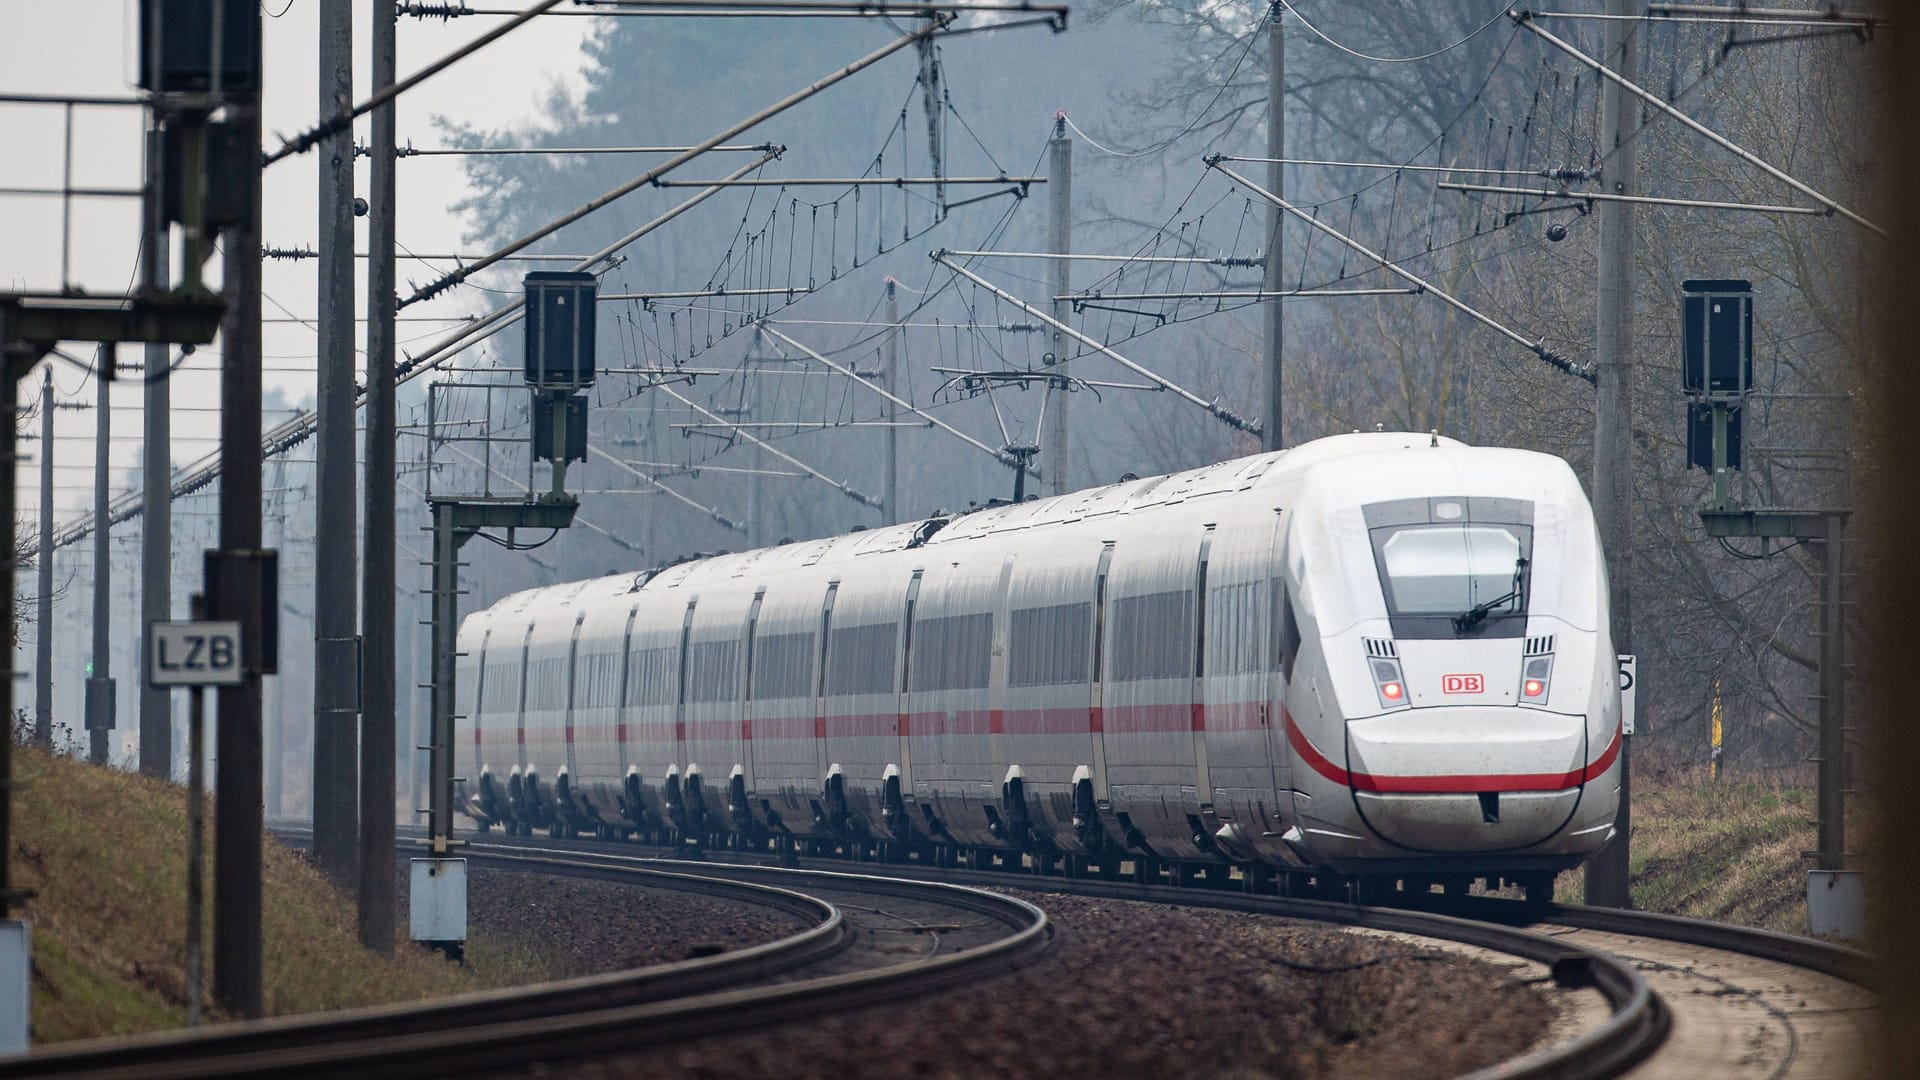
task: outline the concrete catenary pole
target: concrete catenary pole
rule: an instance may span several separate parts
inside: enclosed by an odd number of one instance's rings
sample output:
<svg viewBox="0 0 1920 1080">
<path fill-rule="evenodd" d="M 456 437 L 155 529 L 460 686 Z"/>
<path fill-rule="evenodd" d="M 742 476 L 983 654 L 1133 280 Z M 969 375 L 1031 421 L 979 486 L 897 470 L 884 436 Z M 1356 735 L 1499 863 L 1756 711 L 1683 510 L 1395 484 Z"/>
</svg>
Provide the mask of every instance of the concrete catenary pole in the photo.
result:
<svg viewBox="0 0 1920 1080">
<path fill-rule="evenodd" d="M 315 856 L 330 880 L 352 892 L 359 863 L 357 848 L 359 674 L 356 668 L 355 339 L 352 133 L 343 132 L 323 140 L 319 147 L 318 242 L 319 282 L 314 643 L 313 823 Z M 351 105 L 352 0 L 321 0 L 319 36 L 319 105 L 321 115 L 331 115 Z"/>
<path fill-rule="evenodd" d="M 169 350 L 164 343 L 152 343 L 144 348 L 141 547 L 141 623 L 170 620 L 172 616 L 172 548 Z M 173 695 L 169 690 L 149 687 L 142 678 L 139 693 L 139 768 L 144 775 L 169 778 L 172 768 Z M 150 191 L 145 253 L 142 264 L 143 285 L 154 292 L 166 289 L 170 282 L 170 251 L 159 188 L 163 173 L 161 133 L 157 128 L 149 133 L 147 174 Z"/>
<path fill-rule="evenodd" d="M 1607 562 L 1613 645 L 1618 652 L 1632 653 L 1631 585 L 1633 570 L 1632 438 L 1633 203 L 1612 201 L 1599 204 L 1597 311 L 1594 362 L 1596 382 L 1592 501 Z M 1585 901 L 1591 905 L 1630 906 L 1628 862 L 1631 820 L 1630 741 L 1627 737 L 1619 754 L 1621 784 L 1614 838 L 1586 868 Z M 1633 136 L 1639 109 L 1619 85 L 1609 82 L 1602 90 L 1603 185 L 1610 194 L 1632 194 L 1636 186 Z M 1617 17 L 1606 22 L 1604 62 L 1629 81 L 1636 79 L 1639 0 L 1607 0 L 1606 14 Z M 1648 700 L 1643 687 L 1638 699 Z"/>
<path fill-rule="evenodd" d="M 113 722 L 114 697 L 111 675 L 111 565 L 108 481 L 111 417 L 111 370 L 113 363 L 112 347 L 102 343 L 97 349 L 93 376 L 97 387 L 94 483 L 94 554 L 91 669 L 87 683 L 86 706 L 90 762 L 99 765 L 108 762 L 110 732 Z"/>
<path fill-rule="evenodd" d="M 1845 514 L 1827 514 L 1824 541 L 1816 548 L 1823 561 L 1819 580 L 1822 600 L 1819 618 L 1819 711 L 1817 789 L 1817 870 L 1839 871 L 1846 868 L 1845 794 L 1847 785 L 1846 750 L 1844 548 Z"/>
<path fill-rule="evenodd" d="M 1284 167 L 1279 160 L 1285 158 L 1284 36 L 1281 4 L 1273 3 L 1268 16 L 1268 157 L 1275 159 L 1268 167 L 1267 183 L 1273 194 L 1285 198 Z M 1265 450 L 1283 449 L 1283 300 L 1274 297 L 1264 302 L 1265 409 L 1262 415 L 1262 443 Z M 1283 290 L 1283 243 L 1285 212 L 1277 205 L 1270 203 L 1267 210 L 1267 243 L 1262 290 L 1273 294 Z"/>
<path fill-rule="evenodd" d="M 51 745 L 53 702 L 53 511 L 54 443 L 52 374 L 50 364 L 43 368 L 41 395 L 39 538 L 36 560 L 37 579 L 36 691 L 34 741 L 43 746 Z"/>
<path fill-rule="evenodd" d="M 215 993 L 234 1017 L 257 1018 L 262 1015 L 262 678 L 243 652 L 248 669 L 239 685 L 219 688 L 216 699 L 216 808 L 213 979 Z M 224 233 L 223 287 L 228 306 L 220 334 L 223 345 L 220 434 L 224 460 L 219 493 L 220 552 L 229 568 L 238 558 L 258 557 L 261 540 L 261 296 L 261 176 L 258 153 L 244 154 L 241 223 Z M 242 617 L 251 641 L 261 640 L 260 619 L 277 617 L 277 612 L 265 611 L 259 573 L 233 573 L 222 583 L 215 618 Z M 260 96 L 257 90 L 229 91 L 228 116 L 235 126 L 238 145 L 257 149 L 261 142 Z"/>
<path fill-rule="evenodd" d="M 1053 136 L 1049 142 L 1048 203 L 1048 252 L 1061 256 L 1071 253 L 1072 142 L 1066 137 L 1065 114 L 1057 115 Z M 1044 441 L 1051 463 L 1048 468 L 1050 494 L 1061 495 L 1069 491 L 1070 464 L 1069 393 L 1063 388 L 1053 393 Z M 1051 297 L 1063 297 L 1071 291 L 1071 259 L 1057 258 L 1049 261 L 1048 287 Z M 1050 373 L 1063 378 L 1069 374 L 1066 358 L 1071 342 L 1064 332 L 1056 328 L 1050 332 L 1050 351 L 1055 363 Z M 1073 314 L 1071 301 L 1055 299 L 1051 307 L 1053 317 L 1063 326 L 1069 323 Z"/>
<path fill-rule="evenodd" d="M 396 521 L 395 228 L 395 106 L 388 102 L 372 114 L 367 277 L 367 396 L 363 540 L 363 692 L 360 753 L 359 934 L 363 946 L 390 953 L 395 939 L 396 710 Z M 396 0 L 374 0 L 371 6 L 372 90 L 377 94 L 396 78 Z"/>
<path fill-rule="evenodd" d="M 885 435 L 885 453 L 884 516 L 888 524 L 896 524 L 904 519 L 899 500 L 898 435 L 898 406 L 894 399 L 898 392 L 899 340 L 901 331 L 896 280 L 889 275 L 886 282 L 886 316 L 889 326 L 887 341 L 884 385 L 888 396 Z"/>
</svg>

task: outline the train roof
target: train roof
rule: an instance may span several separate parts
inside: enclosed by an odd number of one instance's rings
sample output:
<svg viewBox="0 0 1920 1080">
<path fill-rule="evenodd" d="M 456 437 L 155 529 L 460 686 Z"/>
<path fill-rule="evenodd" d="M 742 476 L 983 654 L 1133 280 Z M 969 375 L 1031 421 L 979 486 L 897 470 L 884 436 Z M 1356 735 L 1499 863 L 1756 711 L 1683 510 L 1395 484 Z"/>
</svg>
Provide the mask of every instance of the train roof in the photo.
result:
<svg viewBox="0 0 1920 1080">
<path fill-rule="evenodd" d="M 936 548 L 1000 533 L 1071 523 L 1281 483 L 1315 464 L 1418 447 L 1466 448 L 1466 444 L 1426 432 L 1359 432 L 1318 439 L 1290 449 L 1235 458 L 1194 469 L 1136 479 L 1018 503 L 998 502 L 956 514 L 739 552 L 696 555 L 661 568 L 528 589 L 503 598 L 489 610 L 504 614 L 544 606 L 653 590 L 717 584 L 821 564 L 852 564 L 864 556 L 922 547 Z"/>
</svg>

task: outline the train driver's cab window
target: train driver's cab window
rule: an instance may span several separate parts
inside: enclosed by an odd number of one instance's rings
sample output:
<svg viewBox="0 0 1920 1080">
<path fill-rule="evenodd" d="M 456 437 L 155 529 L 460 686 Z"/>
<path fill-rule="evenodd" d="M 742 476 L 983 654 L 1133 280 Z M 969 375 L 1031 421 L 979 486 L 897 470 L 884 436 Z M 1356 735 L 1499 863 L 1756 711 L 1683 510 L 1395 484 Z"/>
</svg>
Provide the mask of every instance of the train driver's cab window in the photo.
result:
<svg viewBox="0 0 1920 1080">
<path fill-rule="evenodd" d="M 1520 500 L 1446 498 L 1409 500 L 1366 507 L 1378 576 L 1396 638 L 1518 637 L 1524 634 L 1530 576 L 1532 503 Z"/>
</svg>

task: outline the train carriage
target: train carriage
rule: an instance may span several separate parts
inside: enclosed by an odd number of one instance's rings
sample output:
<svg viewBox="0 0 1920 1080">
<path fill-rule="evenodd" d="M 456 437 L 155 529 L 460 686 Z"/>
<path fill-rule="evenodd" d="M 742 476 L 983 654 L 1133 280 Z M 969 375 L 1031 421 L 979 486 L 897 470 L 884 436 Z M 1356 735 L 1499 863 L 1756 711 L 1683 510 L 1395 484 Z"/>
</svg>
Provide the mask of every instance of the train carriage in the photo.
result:
<svg viewBox="0 0 1920 1080">
<path fill-rule="evenodd" d="M 861 849 L 987 852 L 1097 864 L 1268 865 L 1340 877 L 1515 878 L 1537 888 L 1608 841 L 1618 793 L 1619 712 L 1602 561 L 1588 503 L 1566 463 L 1534 452 L 1472 447 L 1426 434 L 1378 433 L 1337 437 L 1190 471 L 961 515 L 517 594 L 463 624 L 461 679 L 476 681 L 469 726 L 478 768 L 462 800 L 479 823 L 667 830 L 693 840 L 800 838 Z"/>
</svg>

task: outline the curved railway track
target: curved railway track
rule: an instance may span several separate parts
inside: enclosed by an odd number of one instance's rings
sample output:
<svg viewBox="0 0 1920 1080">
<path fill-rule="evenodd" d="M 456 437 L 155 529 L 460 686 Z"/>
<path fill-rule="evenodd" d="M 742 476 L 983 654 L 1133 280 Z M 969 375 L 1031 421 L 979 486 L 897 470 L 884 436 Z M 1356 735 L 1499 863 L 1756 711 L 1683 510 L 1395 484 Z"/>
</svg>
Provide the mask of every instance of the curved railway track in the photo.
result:
<svg viewBox="0 0 1920 1080">
<path fill-rule="evenodd" d="M 931 868 L 915 864 L 888 864 L 889 874 L 986 886 L 1014 886 L 1098 897 L 1266 913 L 1457 942 L 1546 964 L 1562 986 L 1588 984 L 1606 1000 L 1583 1034 L 1488 1072 L 1489 1076 L 1625 1076 L 1690 1080 L 1709 1075 L 1772 1080 L 1857 1076 L 1868 1023 L 1876 1008 L 1873 959 L 1857 949 L 1809 938 L 1661 914 L 1557 904 L 1541 909 L 1493 898 L 1382 907 L 1208 889 L 1023 873 Z M 632 845 L 578 841 L 582 849 L 631 853 Z M 805 866 L 848 866 L 836 858 L 800 859 Z M 1635 1000 L 1634 983 L 1647 991 L 1645 1005 Z M 739 858 L 710 851 L 709 860 Z"/>
<path fill-rule="evenodd" d="M 1629 961 L 1670 1007 L 1673 1029 L 1659 1050 L 1628 1075 L 1639 1080 L 1694 1080 L 1707 1075 L 1744 1080 L 1808 1080 L 1865 1076 L 1862 1056 L 1878 1001 L 1870 987 L 1873 975 L 1870 958 L 1856 950 L 1805 938 L 1653 914 L 1555 905 L 1536 928 L 1565 941 L 1608 952 Z"/>
<path fill-rule="evenodd" d="M 787 870 L 779 885 L 741 879 L 767 875 L 756 867 L 653 868 L 582 852 L 530 852 L 524 849 L 469 850 L 466 857 L 478 864 L 704 893 L 784 911 L 804 924 L 797 934 L 750 948 L 636 970 L 413 1003 L 57 1045 L 0 1061 L 0 1078 L 34 1076 L 125 1078 L 353 1075 L 358 1080 L 489 1070 L 645 1047 L 659 1042 L 842 1011 L 995 975 L 1032 960 L 1050 944 L 1051 929 L 1042 910 L 1023 901 L 968 886 L 815 870 Z M 889 933 L 921 939 L 910 947 L 888 944 Z"/>
<path fill-rule="evenodd" d="M 540 1061 L 575 1060 L 879 1004 L 994 975 L 1032 961 L 1051 940 L 1044 911 L 983 887 L 1018 886 L 1100 897 L 1267 914 L 1456 943 L 1539 964 L 1558 987 L 1593 993 L 1583 1018 L 1557 1042 L 1478 1073 L 1475 1077 L 1810 1077 L 1854 1075 L 1862 1026 L 1874 1007 L 1871 960 L 1855 950 L 1803 938 L 1642 913 L 1553 905 L 1544 912 L 1493 899 L 1414 907 L 1369 906 L 1235 891 L 894 864 L 879 868 L 815 858 L 796 868 L 753 856 L 715 854 L 703 863 L 634 853 L 633 845 L 587 841 L 553 844 L 511 840 L 470 844 L 463 853 L 480 865 L 694 890 L 775 907 L 808 924 L 799 934 L 754 948 L 640 970 L 421 1003 L 55 1047 L 0 1063 L 0 1078 L 30 1075 L 109 1077 L 300 1075 L 408 1076 L 459 1069 L 494 1071 Z"/>
</svg>

